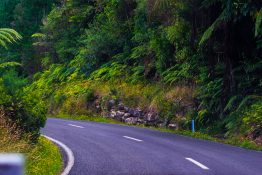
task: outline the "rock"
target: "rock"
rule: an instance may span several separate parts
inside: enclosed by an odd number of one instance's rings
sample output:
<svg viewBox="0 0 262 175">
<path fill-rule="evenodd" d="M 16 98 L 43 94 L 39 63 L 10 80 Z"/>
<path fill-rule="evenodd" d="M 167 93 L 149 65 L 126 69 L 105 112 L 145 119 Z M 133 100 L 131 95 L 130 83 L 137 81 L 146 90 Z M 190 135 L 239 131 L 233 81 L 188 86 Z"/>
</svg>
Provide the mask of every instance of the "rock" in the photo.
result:
<svg viewBox="0 0 262 175">
<path fill-rule="evenodd" d="M 144 120 L 140 118 L 138 118 L 137 121 L 138 124 L 143 124 L 144 122 Z"/>
<path fill-rule="evenodd" d="M 132 115 L 129 113 L 124 113 L 123 117 L 125 118 L 125 119 L 130 117 Z"/>
<path fill-rule="evenodd" d="M 135 110 L 131 108 L 129 108 L 128 110 L 128 114 L 129 112 L 131 116 L 134 116 Z"/>
<path fill-rule="evenodd" d="M 123 103 L 119 103 L 118 106 L 118 110 L 125 111 L 125 108 Z"/>
<path fill-rule="evenodd" d="M 130 118 L 125 119 L 125 123 L 132 125 L 130 124 L 136 124 L 138 120 L 138 119 L 134 117 L 130 117 Z"/>
<path fill-rule="evenodd" d="M 114 118 L 116 117 L 116 111 L 111 110 L 109 117 Z"/>
<path fill-rule="evenodd" d="M 130 112 L 131 116 L 135 117 L 139 117 L 143 116 L 143 111 L 140 109 L 135 109 L 129 108 L 128 111 L 129 114 Z"/>
<path fill-rule="evenodd" d="M 159 122 L 158 118 L 159 118 L 157 114 L 158 113 L 152 112 L 147 113 L 144 117 L 144 121 L 145 119 L 144 123 L 145 125 L 150 126 L 157 126 Z"/>
<path fill-rule="evenodd" d="M 121 111 L 117 111 L 115 117 L 116 119 L 121 120 L 125 113 Z"/>
<path fill-rule="evenodd" d="M 110 110 L 116 105 L 116 101 L 112 99 L 113 100 L 109 100 L 108 103 L 108 109 Z"/>
<path fill-rule="evenodd" d="M 262 135 L 259 136 L 254 140 L 257 144 L 262 145 Z"/>
<path fill-rule="evenodd" d="M 163 123 L 164 128 L 165 127 L 168 127 L 169 122 L 170 124 L 170 119 L 166 118 L 165 118 L 162 123 Z"/>
<path fill-rule="evenodd" d="M 143 115 L 143 111 L 140 109 L 135 109 L 134 112 L 133 116 L 136 117 L 142 117 Z"/>
<path fill-rule="evenodd" d="M 125 106 L 124 109 L 124 111 L 128 113 L 129 111 L 129 107 Z"/>
<path fill-rule="evenodd" d="M 169 123 L 168 128 L 171 129 L 175 130 L 177 127 L 177 125 L 175 124 L 170 124 Z"/>
<path fill-rule="evenodd" d="M 122 121 L 125 122 L 125 118 L 126 119 L 131 117 L 131 114 L 129 113 L 125 113 L 122 117 Z"/>
<path fill-rule="evenodd" d="M 165 127 L 165 124 L 163 123 L 159 123 L 158 122 L 157 127 L 161 128 Z"/>
<path fill-rule="evenodd" d="M 96 105 L 95 107 L 96 113 L 98 113 L 102 111 L 101 106 L 100 105 Z"/>
<path fill-rule="evenodd" d="M 156 113 L 150 112 L 148 113 L 147 113 L 145 117 L 146 121 L 151 122 L 157 121 L 155 120 L 158 118 Z"/>
</svg>

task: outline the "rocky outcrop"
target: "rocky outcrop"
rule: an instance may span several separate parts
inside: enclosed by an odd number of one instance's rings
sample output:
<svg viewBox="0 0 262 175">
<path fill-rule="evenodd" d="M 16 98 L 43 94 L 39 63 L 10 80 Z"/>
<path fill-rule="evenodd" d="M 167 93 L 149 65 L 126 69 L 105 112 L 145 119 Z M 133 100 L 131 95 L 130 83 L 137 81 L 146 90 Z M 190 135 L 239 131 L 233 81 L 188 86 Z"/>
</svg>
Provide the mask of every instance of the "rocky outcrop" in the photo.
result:
<svg viewBox="0 0 262 175">
<path fill-rule="evenodd" d="M 163 121 L 161 121 L 157 112 L 149 109 L 148 111 L 143 110 L 139 108 L 131 108 L 127 106 L 120 102 L 118 104 L 114 101 L 113 100 L 109 100 L 108 102 L 108 106 L 109 112 L 107 116 L 108 117 L 112 118 L 125 123 L 128 124 L 132 125 L 143 124 L 149 126 L 163 126 L 165 125 Z M 171 127 L 169 128 L 175 129 L 174 125 L 173 127 Z"/>
</svg>

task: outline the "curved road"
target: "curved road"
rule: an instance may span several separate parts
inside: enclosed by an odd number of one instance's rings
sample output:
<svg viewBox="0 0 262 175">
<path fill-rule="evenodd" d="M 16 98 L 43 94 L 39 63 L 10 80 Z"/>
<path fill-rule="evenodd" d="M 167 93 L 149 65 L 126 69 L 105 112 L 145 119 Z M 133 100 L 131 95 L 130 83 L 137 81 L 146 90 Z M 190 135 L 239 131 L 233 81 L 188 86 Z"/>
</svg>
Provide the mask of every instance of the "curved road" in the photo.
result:
<svg viewBox="0 0 262 175">
<path fill-rule="evenodd" d="M 164 133 L 142 128 L 100 123 L 69 120 L 57 119 L 49 118 L 45 127 L 41 132 L 46 135 L 62 142 L 68 146 L 73 151 L 75 158 L 75 163 L 69 175 L 262 175 L 262 152 L 256 151 L 252 151 L 232 146 L 177 135 L 168 133 Z"/>
</svg>

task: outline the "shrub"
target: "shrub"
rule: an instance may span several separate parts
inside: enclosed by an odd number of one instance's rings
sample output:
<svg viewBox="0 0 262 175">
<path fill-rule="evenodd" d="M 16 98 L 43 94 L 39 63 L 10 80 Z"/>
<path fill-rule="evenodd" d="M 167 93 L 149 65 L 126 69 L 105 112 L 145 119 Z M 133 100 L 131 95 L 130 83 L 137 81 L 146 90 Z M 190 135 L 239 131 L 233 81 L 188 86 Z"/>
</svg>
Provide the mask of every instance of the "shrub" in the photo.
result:
<svg viewBox="0 0 262 175">
<path fill-rule="evenodd" d="M 27 87 L 27 80 L 18 76 L 16 72 L 10 71 L 4 74 L 0 80 L 0 100 L 1 112 L 7 121 L 12 123 L 16 123 L 18 128 L 27 133 L 30 133 L 32 140 L 35 140 L 39 135 L 40 127 L 43 127 L 45 122 L 45 112 L 46 112 L 43 101 L 41 99 L 33 90 Z"/>
<path fill-rule="evenodd" d="M 126 74 L 126 68 L 127 66 L 120 64 L 116 62 L 110 62 L 106 64 L 105 64 L 91 74 L 89 79 L 92 80 L 114 80 L 118 78 L 124 78 L 124 77 Z"/>
<path fill-rule="evenodd" d="M 257 136 L 262 135 L 262 102 L 261 100 L 251 105 L 251 107 L 249 109 L 244 112 L 243 117 L 243 124 L 242 128 L 248 133 L 252 133 L 254 138 L 259 137 Z"/>
</svg>

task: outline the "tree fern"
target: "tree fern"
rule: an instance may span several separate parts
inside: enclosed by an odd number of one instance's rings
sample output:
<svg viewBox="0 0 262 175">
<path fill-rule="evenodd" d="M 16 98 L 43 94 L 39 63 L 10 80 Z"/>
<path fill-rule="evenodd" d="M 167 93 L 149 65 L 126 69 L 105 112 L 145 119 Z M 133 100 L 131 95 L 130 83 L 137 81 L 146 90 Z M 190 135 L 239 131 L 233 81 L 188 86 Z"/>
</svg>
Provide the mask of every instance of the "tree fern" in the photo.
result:
<svg viewBox="0 0 262 175">
<path fill-rule="evenodd" d="M 255 36 L 257 37 L 261 31 L 261 29 L 262 25 L 261 27 L 262 21 L 262 8 L 261 8 L 257 15 L 256 19 L 255 30 Z"/>
<path fill-rule="evenodd" d="M 22 37 L 19 33 L 12 29 L 6 28 L 0 28 L 0 46 L 5 47 L 3 48 L 7 48 L 7 43 L 13 43 L 17 41 L 18 40 L 22 39 Z"/>
<path fill-rule="evenodd" d="M 10 67 L 21 66 L 21 64 L 17 62 L 5 62 L 0 64 L 0 69 L 4 69 Z"/>
<path fill-rule="evenodd" d="M 221 1 L 222 0 L 204 0 L 202 3 L 202 7 L 207 7 L 207 8 L 211 6 L 216 4 L 217 3 Z"/>
<path fill-rule="evenodd" d="M 238 102 L 242 100 L 242 96 L 241 95 L 237 95 L 232 97 L 231 97 L 228 102 L 224 109 L 224 112 L 231 111 L 235 109 L 237 106 L 238 108 L 237 104 L 238 106 Z"/>
<path fill-rule="evenodd" d="M 222 22 L 229 21 L 231 19 L 232 15 L 232 1 L 230 0 L 226 2 L 225 7 L 221 14 L 220 15 L 213 23 L 204 33 L 201 38 L 200 43 L 199 41 L 199 45 L 203 45 L 212 35 L 217 28 L 219 27 Z M 214 3 L 217 1 L 211 1 Z"/>
<path fill-rule="evenodd" d="M 257 95 L 249 95 L 245 97 L 240 103 L 237 109 L 238 110 L 244 109 L 242 108 L 249 105 L 256 100 L 261 100 L 262 98 L 261 96 Z"/>
<path fill-rule="evenodd" d="M 155 11 L 155 10 L 159 11 L 161 8 L 161 10 L 166 9 L 172 4 L 172 0 L 156 0 L 154 4 L 153 10 Z"/>
</svg>

